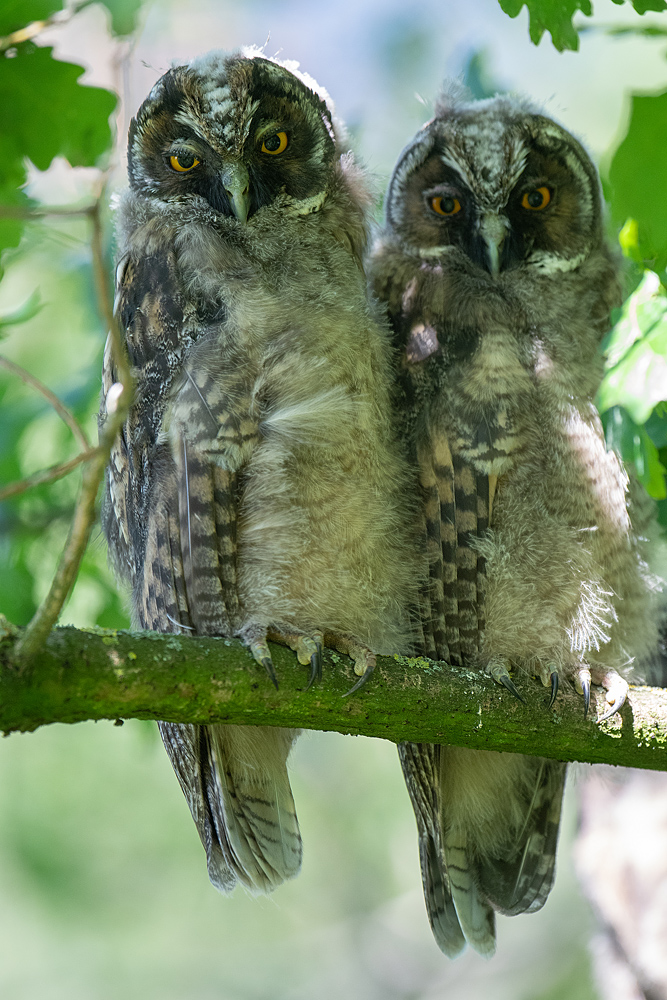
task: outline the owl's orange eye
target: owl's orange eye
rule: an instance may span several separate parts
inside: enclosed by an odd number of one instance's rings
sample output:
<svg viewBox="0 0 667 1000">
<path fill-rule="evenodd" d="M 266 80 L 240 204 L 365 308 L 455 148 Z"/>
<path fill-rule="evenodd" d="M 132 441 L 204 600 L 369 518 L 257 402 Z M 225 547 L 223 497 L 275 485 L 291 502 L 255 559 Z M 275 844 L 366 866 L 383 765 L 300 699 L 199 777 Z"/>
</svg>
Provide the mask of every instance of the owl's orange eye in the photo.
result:
<svg viewBox="0 0 667 1000">
<path fill-rule="evenodd" d="M 551 202 L 551 193 L 548 187 L 543 186 L 528 191 L 523 195 L 521 203 L 523 207 L 529 210 L 536 211 L 544 209 Z"/>
<path fill-rule="evenodd" d="M 288 144 L 288 138 L 286 133 L 281 131 L 266 137 L 261 146 L 261 151 L 273 155 L 277 155 L 282 153 L 286 148 Z"/>
<path fill-rule="evenodd" d="M 187 172 L 195 168 L 200 162 L 195 156 L 194 154 L 188 151 L 182 151 L 177 154 L 170 156 L 170 165 L 172 169 L 178 172 Z"/>
<path fill-rule="evenodd" d="M 459 200 L 452 196 L 436 196 L 431 199 L 431 208 L 438 214 L 445 217 L 455 215 L 461 211 L 461 205 Z"/>
</svg>

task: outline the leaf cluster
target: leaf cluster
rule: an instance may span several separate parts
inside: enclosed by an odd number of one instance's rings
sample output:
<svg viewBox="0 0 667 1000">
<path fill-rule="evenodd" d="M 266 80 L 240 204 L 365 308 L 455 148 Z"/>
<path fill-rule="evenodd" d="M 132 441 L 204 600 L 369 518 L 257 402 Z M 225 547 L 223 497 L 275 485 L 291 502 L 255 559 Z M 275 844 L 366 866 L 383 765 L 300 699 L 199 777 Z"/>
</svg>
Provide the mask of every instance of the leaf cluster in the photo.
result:
<svg viewBox="0 0 667 1000">
<path fill-rule="evenodd" d="M 532 43 L 538 45 L 546 30 L 550 33 L 555 48 L 559 51 L 569 50 L 576 51 L 579 47 L 579 29 L 572 21 L 574 15 L 579 12 L 590 17 L 593 13 L 593 5 L 591 0 L 499 0 L 502 10 L 511 17 L 516 18 L 525 5 L 529 13 L 529 32 Z M 667 9 L 666 0 L 629 0 L 636 13 L 642 15 L 649 11 L 660 12 Z M 627 0 L 612 0 L 618 5 L 624 4 Z"/>
<path fill-rule="evenodd" d="M 22 215 L 30 209 L 31 203 L 22 189 L 27 179 L 28 160 L 41 170 L 47 169 L 55 157 L 62 156 L 73 166 L 93 166 L 111 149 L 113 137 L 109 119 L 116 107 L 117 96 L 104 88 L 82 85 L 79 81 L 84 72 L 83 66 L 54 59 L 52 47 L 36 45 L 34 41 L 41 29 L 63 12 L 61 0 L 8 0 L 0 6 L 0 97 L 2 109 L 3 156 L 0 161 L 0 206 L 6 210 L 0 216 L 0 250 L 18 245 L 25 225 Z M 141 0 L 108 0 L 105 5 L 109 11 L 113 30 L 124 33 L 133 29 Z"/>
</svg>

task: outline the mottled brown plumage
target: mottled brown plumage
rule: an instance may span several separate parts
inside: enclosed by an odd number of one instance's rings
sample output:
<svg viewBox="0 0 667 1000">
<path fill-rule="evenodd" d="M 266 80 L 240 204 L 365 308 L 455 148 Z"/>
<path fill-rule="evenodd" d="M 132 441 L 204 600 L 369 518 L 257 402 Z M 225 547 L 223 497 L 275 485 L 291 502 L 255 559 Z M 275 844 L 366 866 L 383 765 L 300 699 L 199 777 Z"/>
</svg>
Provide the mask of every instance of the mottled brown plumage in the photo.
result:
<svg viewBox="0 0 667 1000">
<path fill-rule="evenodd" d="M 593 400 L 601 375 L 600 341 L 610 325 L 610 310 L 620 302 L 619 263 L 604 236 L 598 175 L 586 152 L 570 134 L 526 103 L 505 97 L 472 104 L 452 91 L 439 102 L 436 113 L 401 154 L 386 196 L 387 223 L 372 255 L 372 286 L 387 306 L 398 352 L 399 422 L 419 484 L 424 561 L 430 575 L 420 597 L 421 650 L 430 656 L 484 670 L 512 690 L 531 674 L 551 686 L 553 703 L 559 680 L 572 680 L 587 697 L 591 679 L 607 686 L 610 713 L 621 706 L 628 686 L 619 673 L 650 659 L 658 646 L 654 594 L 659 585 L 647 569 L 645 541 L 631 525 L 627 475 L 614 454 L 608 453 Z M 417 819 L 426 903 L 436 939 L 444 952 L 455 956 L 468 940 L 483 955 L 495 949 L 494 912 L 529 912 L 543 905 L 552 884 L 565 765 L 556 761 L 406 743 L 398 749 Z"/>
<path fill-rule="evenodd" d="M 110 459 L 104 522 L 113 562 L 132 588 L 133 625 L 166 632 L 242 637 L 273 678 L 267 636 L 288 642 L 317 674 L 323 640 L 355 655 L 358 673 L 373 669 L 373 652 L 409 649 L 408 611 L 418 576 L 404 506 L 406 472 L 390 434 L 388 336 L 369 305 L 361 262 L 365 246 L 367 194 L 350 156 L 343 155 L 331 108 L 314 83 L 287 66 L 250 52 L 231 56 L 215 52 L 160 78 L 130 127 L 128 160 L 130 189 L 122 196 L 118 213 L 117 311 L 137 380 L 137 397 Z M 297 731 L 162 724 L 160 730 L 206 849 L 210 878 L 223 890 L 239 881 L 252 890 L 268 891 L 300 869 L 301 841 L 285 763 Z M 116 378 L 107 354 L 104 397 Z"/>
</svg>

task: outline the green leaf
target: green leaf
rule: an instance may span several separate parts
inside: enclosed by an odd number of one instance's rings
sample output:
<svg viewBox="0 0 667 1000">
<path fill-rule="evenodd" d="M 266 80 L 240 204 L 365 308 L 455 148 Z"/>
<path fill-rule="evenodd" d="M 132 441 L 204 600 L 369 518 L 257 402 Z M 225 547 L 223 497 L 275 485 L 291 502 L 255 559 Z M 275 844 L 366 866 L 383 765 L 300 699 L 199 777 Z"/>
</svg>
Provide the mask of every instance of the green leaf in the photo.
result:
<svg viewBox="0 0 667 1000">
<path fill-rule="evenodd" d="M 657 323 L 661 321 L 667 312 L 667 299 L 657 274 L 651 271 L 645 271 L 640 284 L 624 303 L 612 329 L 603 344 L 603 350 L 607 359 L 607 368 L 613 368 L 621 360 L 636 341 L 641 338 Z"/>
<path fill-rule="evenodd" d="M 631 115 L 627 133 L 614 155 L 609 172 L 612 216 L 616 224 L 622 224 L 630 217 L 637 221 L 639 238 L 638 248 L 644 260 L 651 263 L 655 271 L 661 271 L 667 264 L 667 157 L 663 154 L 667 144 L 667 92 L 654 95 L 633 95 Z"/>
<path fill-rule="evenodd" d="M 624 304 L 619 318 L 607 339 L 604 348 L 607 359 L 607 370 L 600 387 L 597 399 L 598 408 L 603 412 L 613 407 L 623 407 L 638 425 L 646 423 L 657 404 L 667 400 L 667 293 L 654 272 L 647 271 L 641 283 Z"/>
<path fill-rule="evenodd" d="M 531 40 L 534 44 L 538 45 L 546 29 L 550 32 L 555 48 L 560 51 L 567 49 L 574 51 L 578 50 L 579 42 L 577 30 L 572 23 L 572 16 L 579 11 L 588 16 L 592 16 L 593 10 L 591 0 L 499 0 L 501 9 L 511 17 L 516 17 L 525 4 L 529 12 L 529 32 Z M 632 5 L 637 13 L 641 15 L 648 11 L 662 11 L 667 9 L 666 0 L 631 0 Z M 618 6 L 626 0 L 613 0 Z"/>
<path fill-rule="evenodd" d="M 6 36 L 34 21 L 46 20 L 54 13 L 61 10 L 63 6 L 62 0 L 0 0 L 0 35 Z"/>
<path fill-rule="evenodd" d="M 111 16 L 111 28 L 113 33 L 117 35 L 126 35 L 130 34 L 135 30 L 138 16 L 141 6 L 143 0 L 100 0 L 108 10 Z"/>
<path fill-rule="evenodd" d="M 640 15 L 642 15 L 650 11 L 657 12 L 661 12 L 667 9 L 667 3 L 663 0 L 632 0 L 632 4 L 636 12 Z"/>
<path fill-rule="evenodd" d="M 640 481 L 650 496 L 657 500 L 667 499 L 667 485 L 665 481 L 665 469 L 661 463 L 659 454 L 655 444 L 645 426 L 637 425 L 623 408 L 615 406 L 603 415 L 607 446 L 618 454 L 624 462 L 633 466 Z"/>
<path fill-rule="evenodd" d="M 116 104 L 116 96 L 103 88 L 80 86 L 77 81 L 84 71 L 84 67 L 52 59 L 50 47 L 25 47 L 12 59 L 0 59 L 0 131 L 10 139 L 10 164 L 12 171 L 17 157 L 28 156 L 38 169 L 45 170 L 56 155 L 63 155 L 72 165 L 91 166 L 110 145 L 112 137 L 108 119 Z M 2 160 L 7 163 L 6 154 Z"/>
<path fill-rule="evenodd" d="M 590 0 L 499 0 L 501 8 L 511 17 L 516 17 L 525 4 L 529 12 L 529 32 L 531 40 L 534 44 L 538 45 L 545 31 L 550 32 L 554 46 L 560 51 L 567 49 L 575 51 L 579 48 L 578 34 L 572 23 L 572 17 L 578 10 L 589 17 L 592 13 L 592 6 Z"/>
<path fill-rule="evenodd" d="M 15 309 L 5 313 L 0 313 L 0 337 L 2 334 L 2 327 L 15 325 L 23 323 L 34 317 L 42 308 L 39 292 L 35 289 L 31 294 L 22 304 Z"/>
<path fill-rule="evenodd" d="M 26 210 L 30 208 L 32 203 L 17 185 L 25 180 L 24 175 L 0 182 L 0 207 L 13 208 L 19 210 Z M 3 218 L 0 214 L 0 251 L 18 246 L 25 224 L 25 220 L 21 218 Z M 0 268 L 0 277 L 3 272 Z"/>
</svg>

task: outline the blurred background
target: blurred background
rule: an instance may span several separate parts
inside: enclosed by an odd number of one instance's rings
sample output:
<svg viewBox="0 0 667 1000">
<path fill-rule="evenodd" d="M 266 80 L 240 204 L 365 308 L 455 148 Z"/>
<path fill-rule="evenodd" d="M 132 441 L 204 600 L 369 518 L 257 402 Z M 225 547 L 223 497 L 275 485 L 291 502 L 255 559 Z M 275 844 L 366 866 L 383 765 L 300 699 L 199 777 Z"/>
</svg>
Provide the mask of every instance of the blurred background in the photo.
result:
<svg viewBox="0 0 667 1000">
<path fill-rule="evenodd" d="M 111 1000 L 115 998 L 225 1000 L 338 998 L 341 994 L 362 1000 L 471 1000 L 483 995 L 499 1000 L 592 1000 L 596 997 L 587 950 L 593 920 L 573 875 L 572 848 L 577 811 L 572 786 L 588 768 L 574 768 L 567 797 L 555 890 L 537 915 L 499 920 L 498 954 L 488 962 L 469 951 L 453 963 L 443 957 L 432 940 L 423 904 L 414 821 L 394 748 L 386 742 L 316 732 L 301 739 L 292 760 L 293 785 L 306 849 L 302 875 L 269 898 L 221 897 L 207 882 L 204 854 L 174 775 L 151 723 L 57 725 L 9 738 L 0 745 L 0 996 L 5 1000 Z M 351 146 L 374 177 L 379 198 L 402 146 L 429 116 L 433 100 L 445 77 L 462 78 L 477 97 L 507 89 L 528 95 L 583 140 L 599 162 L 606 163 L 628 124 L 628 93 L 667 89 L 666 39 L 609 34 L 608 27 L 640 23 L 633 9 L 598 0 L 578 52 L 556 52 L 547 34 L 537 48 L 529 41 L 527 11 L 511 21 L 494 0 L 342 0 L 319 5 L 300 0 L 156 0 L 140 10 L 138 31 L 127 40 L 111 36 L 106 8 L 93 4 L 39 36 L 37 44 L 54 45 L 56 57 L 86 65 L 84 82 L 120 93 L 113 186 L 124 185 L 124 142 L 129 120 L 157 78 L 170 67 L 213 47 L 266 46 L 267 54 L 296 60 L 329 91 L 349 129 Z M 7 329 L 1 352 L 39 377 L 65 401 L 94 438 L 104 336 L 91 288 L 89 237 L 86 220 L 64 219 L 26 229 L 20 248 L 5 259 L 6 273 L 0 288 L 0 314 L 16 309 L 37 290 L 43 307 L 30 320 Z M 17 624 L 25 624 L 47 589 L 66 534 L 79 481 L 77 473 L 0 506 L 0 611 Z M 0 483 L 8 483 L 76 454 L 76 444 L 48 405 L 16 379 L 0 371 Z M 126 606 L 107 569 L 105 545 L 97 528 L 61 623 L 127 628 Z M 99 179 L 99 171 L 56 160 L 48 171 L 30 170 L 29 194 L 51 205 L 87 202 Z"/>
</svg>

